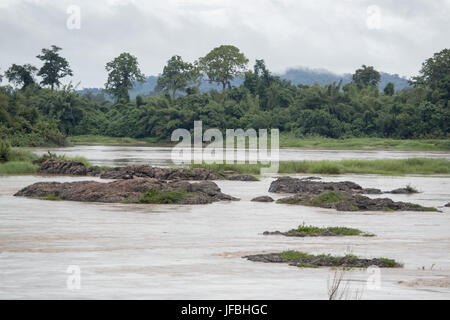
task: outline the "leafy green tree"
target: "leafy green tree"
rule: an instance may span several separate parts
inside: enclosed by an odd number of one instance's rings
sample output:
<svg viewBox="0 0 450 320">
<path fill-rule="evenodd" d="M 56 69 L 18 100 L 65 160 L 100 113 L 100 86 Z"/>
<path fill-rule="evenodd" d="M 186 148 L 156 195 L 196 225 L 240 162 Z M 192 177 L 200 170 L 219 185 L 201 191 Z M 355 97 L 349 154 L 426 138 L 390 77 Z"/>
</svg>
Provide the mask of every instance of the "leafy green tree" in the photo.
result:
<svg viewBox="0 0 450 320">
<path fill-rule="evenodd" d="M 183 61 L 179 55 L 175 55 L 169 59 L 166 66 L 164 67 L 163 72 L 159 77 L 157 83 L 157 90 L 161 91 L 170 92 L 173 98 L 175 98 L 177 89 L 178 90 L 186 92 L 188 86 L 194 83 L 196 83 L 200 75 L 197 68 L 193 64 Z"/>
<path fill-rule="evenodd" d="M 8 80 L 10 82 L 18 86 L 22 86 L 22 89 L 30 85 L 35 84 L 34 74 L 37 72 L 37 68 L 29 64 L 19 65 L 14 64 L 5 72 L 5 76 Z"/>
<path fill-rule="evenodd" d="M 54 45 L 52 45 L 51 49 L 42 49 L 42 54 L 36 57 L 45 63 L 44 64 L 39 71 L 37 75 L 43 78 L 41 84 L 50 86 L 53 92 L 54 89 L 55 84 L 58 88 L 61 83 L 59 79 L 69 76 L 73 76 L 73 73 L 69 66 L 68 61 L 64 58 L 60 56 L 58 52 L 62 49 Z"/>
<path fill-rule="evenodd" d="M 389 82 L 385 87 L 383 91 L 385 95 L 391 96 L 394 95 L 395 91 L 395 88 L 393 83 L 391 82 Z"/>
<path fill-rule="evenodd" d="M 370 86 L 376 86 L 380 80 L 381 77 L 378 71 L 377 71 L 371 66 L 362 65 L 362 67 L 361 68 L 356 70 L 352 77 L 353 82 L 361 89 Z"/>
<path fill-rule="evenodd" d="M 431 58 L 427 59 L 423 64 L 418 76 L 411 78 L 413 79 L 409 82 L 416 87 L 428 87 L 437 92 L 433 95 L 437 95 L 439 99 L 450 99 L 450 49 L 445 49 L 435 54 Z"/>
<path fill-rule="evenodd" d="M 204 71 L 208 78 L 209 82 L 214 82 L 222 84 L 222 91 L 225 91 L 226 86 L 231 87 L 230 82 L 237 76 L 241 75 L 245 70 L 248 60 L 243 53 L 241 53 L 237 47 L 230 45 L 223 45 L 214 49 L 205 56 L 199 59 L 200 68 Z"/>
<path fill-rule="evenodd" d="M 107 63 L 105 68 L 108 72 L 108 78 L 105 87 L 106 91 L 114 96 L 119 101 L 129 102 L 130 98 L 127 90 L 133 89 L 133 82 L 145 82 L 145 76 L 141 72 L 139 68 L 137 58 L 127 52 L 121 54 L 113 60 Z"/>
</svg>

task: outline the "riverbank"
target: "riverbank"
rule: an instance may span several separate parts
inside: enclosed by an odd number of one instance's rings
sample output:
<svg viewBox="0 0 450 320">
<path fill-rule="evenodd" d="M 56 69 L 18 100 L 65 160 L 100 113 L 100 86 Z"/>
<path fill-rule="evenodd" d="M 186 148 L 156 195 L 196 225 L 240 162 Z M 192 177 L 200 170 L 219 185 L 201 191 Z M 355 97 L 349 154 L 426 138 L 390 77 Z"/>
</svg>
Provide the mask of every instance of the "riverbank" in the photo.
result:
<svg viewBox="0 0 450 320">
<path fill-rule="evenodd" d="M 68 157 L 59 155 L 59 156 L 52 154 L 44 155 L 40 157 L 32 152 L 28 150 L 20 148 L 11 148 L 9 154 L 8 161 L 0 163 L 0 175 L 18 175 L 33 174 L 37 174 L 39 165 L 36 161 L 43 161 L 52 157 L 59 159 L 68 160 L 75 160 L 80 161 L 84 165 L 88 167 L 92 165 L 86 158 L 82 157 Z"/>
<path fill-rule="evenodd" d="M 318 138 L 296 138 L 286 134 L 281 134 L 280 139 L 280 147 L 285 148 L 323 149 L 342 150 L 387 150 L 410 151 L 446 151 L 450 150 L 450 139 L 402 140 L 378 138 L 358 138 L 340 139 Z M 71 136 L 67 138 L 70 145 L 116 145 L 159 146 L 174 146 L 176 143 L 169 141 L 159 141 L 155 138 L 149 138 L 137 139 L 126 137 L 112 137 L 93 135 L 82 135 L 78 136 Z"/>
<path fill-rule="evenodd" d="M 315 174 L 349 174 L 353 173 L 358 174 L 403 175 L 413 174 L 422 175 L 431 175 L 450 174 L 450 160 L 442 158 L 409 158 L 407 159 L 384 159 L 362 160 L 327 160 L 281 161 L 279 165 L 278 173 L 294 174 L 298 173 Z M 12 148 L 9 161 L 0 164 L 0 175 L 29 174 L 37 174 L 38 165 L 34 163 L 39 157 L 31 151 L 19 148 Z M 192 164 L 190 168 L 201 168 L 208 169 L 223 175 L 228 171 L 232 171 L 241 174 L 259 175 L 261 168 L 268 165 L 256 164 Z M 91 164 L 86 158 L 77 156 L 73 154 L 69 157 L 61 153 L 53 156 L 59 159 L 72 160 L 76 160 L 81 162 L 86 166 L 90 168 Z M 107 166 L 100 166 L 101 170 L 107 169 Z M 42 157 L 50 157 L 46 152 Z"/>
<path fill-rule="evenodd" d="M 425 158 L 411 158 L 407 159 L 387 159 L 365 160 L 352 160 L 330 161 L 326 160 L 318 161 L 280 161 L 278 173 L 283 173 L 292 174 L 299 173 L 322 174 L 347 174 L 351 173 L 358 174 L 402 175 L 411 174 L 429 175 L 438 174 L 450 174 L 450 161 L 446 159 L 436 158 L 437 159 Z M 259 174 L 261 169 L 268 165 L 256 164 L 194 164 L 190 167 L 197 168 L 203 168 L 218 172 L 230 171 L 234 171 L 241 174 Z"/>
</svg>

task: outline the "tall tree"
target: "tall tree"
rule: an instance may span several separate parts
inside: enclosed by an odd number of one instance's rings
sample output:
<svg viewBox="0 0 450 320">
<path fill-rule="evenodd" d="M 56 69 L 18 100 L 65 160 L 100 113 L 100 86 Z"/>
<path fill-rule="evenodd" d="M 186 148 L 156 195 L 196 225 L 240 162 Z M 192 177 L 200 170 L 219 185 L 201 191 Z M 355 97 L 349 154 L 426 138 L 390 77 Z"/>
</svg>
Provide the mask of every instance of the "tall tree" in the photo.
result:
<svg viewBox="0 0 450 320">
<path fill-rule="evenodd" d="M 5 71 L 5 76 L 8 80 L 10 82 L 18 86 L 22 86 L 22 89 L 30 85 L 35 84 L 34 74 L 37 72 L 37 68 L 29 64 L 19 65 L 13 64 L 9 69 Z"/>
<path fill-rule="evenodd" d="M 199 59 L 199 65 L 208 77 L 209 82 L 216 82 L 222 84 L 222 89 L 224 92 L 226 86 L 231 87 L 230 82 L 237 76 L 241 75 L 245 70 L 248 60 L 243 53 L 241 53 L 237 47 L 230 45 L 223 45 L 214 49 L 205 56 Z"/>
<path fill-rule="evenodd" d="M 179 55 L 176 55 L 169 59 L 166 66 L 164 67 L 163 72 L 159 77 L 157 83 L 157 89 L 162 90 L 167 92 L 171 92 L 172 97 L 174 98 L 177 90 L 186 91 L 187 87 L 191 84 L 196 82 L 199 77 L 199 73 L 197 69 L 193 64 L 183 61 Z"/>
<path fill-rule="evenodd" d="M 428 87 L 437 92 L 438 96 L 442 99 L 450 99 L 450 49 L 446 49 L 434 54 L 432 58 L 427 59 L 422 65 L 422 67 L 419 73 L 421 75 L 411 78 L 413 79 L 409 82 L 416 87 Z"/>
<path fill-rule="evenodd" d="M 44 64 L 39 71 L 37 75 L 43 78 L 41 84 L 45 85 L 49 85 L 53 91 L 55 84 L 58 88 L 61 83 L 60 79 L 66 76 L 72 76 L 73 74 L 72 70 L 70 69 L 68 61 L 64 58 L 60 56 L 58 52 L 62 49 L 54 45 L 49 49 L 42 49 L 42 54 L 36 57 L 44 62 Z"/>
<path fill-rule="evenodd" d="M 113 60 L 107 63 L 105 68 L 108 72 L 108 78 L 105 87 L 106 91 L 116 97 L 117 101 L 129 102 L 130 99 L 127 91 L 133 88 L 133 82 L 145 82 L 145 76 L 141 72 L 139 68 L 137 58 L 129 53 L 124 52 Z"/>
<path fill-rule="evenodd" d="M 383 91 L 385 95 L 389 95 L 390 96 L 394 95 L 395 91 L 395 87 L 393 83 L 391 82 L 389 82 L 385 87 Z"/>
<path fill-rule="evenodd" d="M 380 80 L 381 77 L 378 71 L 377 71 L 371 66 L 362 65 L 362 67 L 361 68 L 356 70 L 352 77 L 354 83 L 361 89 L 370 86 L 368 85 L 375 86 L 376 86 Z"/>
</svg>

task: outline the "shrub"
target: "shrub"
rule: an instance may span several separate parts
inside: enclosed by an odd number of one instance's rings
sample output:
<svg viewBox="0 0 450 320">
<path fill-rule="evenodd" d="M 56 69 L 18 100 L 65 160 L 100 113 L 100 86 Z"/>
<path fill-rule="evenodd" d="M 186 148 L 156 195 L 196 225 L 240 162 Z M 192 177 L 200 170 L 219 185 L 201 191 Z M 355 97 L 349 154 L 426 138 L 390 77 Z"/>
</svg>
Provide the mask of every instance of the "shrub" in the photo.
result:
<svg viewBox="0 0 450 320">
<path fill-rule="evenodd" d="M 1 140 L 0 143 L 0 162 L 4 162 L 8 161 L 10 157 L 10 153 L 11 147 L 9 143 L 5 141 Z"/>
</svg>

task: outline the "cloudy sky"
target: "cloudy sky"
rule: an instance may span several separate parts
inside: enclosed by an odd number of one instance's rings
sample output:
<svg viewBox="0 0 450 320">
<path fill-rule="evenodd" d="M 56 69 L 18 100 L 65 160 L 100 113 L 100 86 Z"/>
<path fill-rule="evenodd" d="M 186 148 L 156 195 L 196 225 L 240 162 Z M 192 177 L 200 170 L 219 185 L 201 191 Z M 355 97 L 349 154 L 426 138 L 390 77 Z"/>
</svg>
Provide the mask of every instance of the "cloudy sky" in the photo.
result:
<svg viewBox="0 0 450 320">
<path fill-rule="evenodd" d="M 190 61 L 204 55 L 213 48 L 222 44 L 232 44 L 241 49 L 253 64 L 254 59 L 263 59 L 273 72 L 282 72 L 288 68 L 303 67 L 326 69 L 338 73 L 352 72 L 362 64 L 372 65 L 379 70 L 408 77 L 417 73 L 422 62 L 434 53 L 450 46 L 450 0 L 201 0 L 176 0 L 156 1 L 134 0 L 70 1 L 24 0 L 0 0 L 0 73 L 14 63 L 30 63 L 40 66 L 40 61 L 35 58 L 41 49 L 54 44 L 63 48 L 62 55 L 67 58 L 74 72 L 73 83 L 81 82 L 80 87 L 102 87 L 106 79 L 105 64 L 124 51 L 137 55 L 142 70 L 147 76 L 160 73 L 165 63 L 172 55 L 177 54 Z"/>
</svg>

